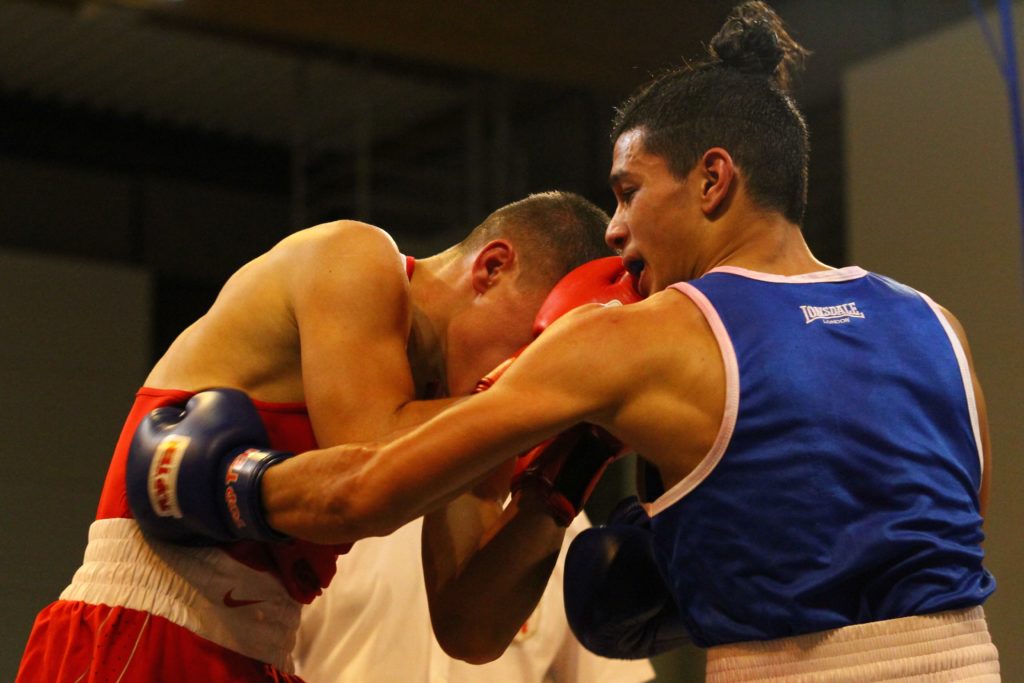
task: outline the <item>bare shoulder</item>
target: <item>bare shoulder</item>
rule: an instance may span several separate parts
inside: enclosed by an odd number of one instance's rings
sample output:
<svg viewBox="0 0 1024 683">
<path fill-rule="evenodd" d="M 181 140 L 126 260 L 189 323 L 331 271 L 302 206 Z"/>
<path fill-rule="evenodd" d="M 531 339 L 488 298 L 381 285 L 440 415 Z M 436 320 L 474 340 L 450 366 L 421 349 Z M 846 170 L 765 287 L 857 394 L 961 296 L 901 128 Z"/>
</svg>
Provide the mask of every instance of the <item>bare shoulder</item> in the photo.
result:
<svg viewBox="0 0 1024 683">
<path fill-rule="evenodd" d="M 273 250 L 285 257 L 305 261 L 312 259 L 320 261 L 326 260 L 341 261 L 349 265 L 367 262 L 376 267 L 384 266 L 401 267 L 400 253 L 395 241 L 385 230 L 369 224 L 350 220 L 339 220 L 318 225 L 295 232 L 278 243 Z"/>
<path fill-rule="evenodd" d="M 965 327 L 952 312 L 940 304 L 934 303 L 939 313 L 947 322 L 950 328 L 958 339 L 966 356 L 967 362 L 971 372 L 975 386 L 975 393 L 981 403 L 985 400 L 981 397 L 981 389 L 977 375 L 977 370 Z M 980 407 L 984 410 L 984 405 Z"/>
<path fill-rule="evenodd" d="M 389 234 L 378 227 L 356 221 L 342 220 L 322 224 L 296 232 L 278 243 L 268 255 L 288 274 L 288 289 L 300 298 L 305 293 L 319 298 L 325 294 L 324 288 L 333 289 L 341 287 L 350 291 L 360 291 L 371 285 L 385 297 L 388 292 L 403 293 L 408 284 L 404 262 L 395 242 Z"/>
<path fill-rule="evenodd" d="M 685 372 L 692 359 L 700 359 L 717 355 L 714 338 L 702 313 L 690 299 L 672 290 L 653 294 L 643 301 L 628 305 L 586 305 L 569 312 L 550 326 L 531 347 L 537 347 L 536 354 L 589 369 L 593 381 L 607 382 L 609 391 L 618 391 L 623 386 L 640 384 L 647 380 L 661 380 Z M 701 353 L 681 353 L 682 350 L 699 350 Z"/>
<path fill-rule="evenodd" d="M 957 317 L 948 309 L 940 304 L 936 303 L 939 313 L 944 317 L 959 339 L 962 344 L 966 347 L 967 341 L 967 337 L 965 329 Z"/>
<path fill-rule="evenodd" d="M 939 315 L 945 320 L 963 348 L 973 371 L 973 359 L 965 328 L 958 318 L 948 309 L 944 306 L 936 302 L 932 301 Z"/>
<path fill-rule="evenodd" d="M 650 343 L 667 336 L 680 341 L 692 336 L 702 336 L 707 329 L 706 319 L 691 299 L 676 292 L 667 290 L 652 295 L 640 302 L 624 306 L 593 304 L 580 307 L 569 312 L 553 324 L 546 333 L 588 344 L 600 341 L 604 349 L 641 351 L 645 348 L 658 345 Z"/>
<path fill-rule="evenodd" d="M 571 417 L 597 423 L 661 467 L 674 482 L 686 474 L 709 450 L 722 419 L 726 388 L 725 369 L 721 351 L 710 325 L 694 301 L 678 291 L 666 290 L 635 304 L 623 306 L 586 306 L 569 313 L 550 326 L 520 357 L 532 377 L 560 387 L 556 400 L 543 405 L 553 413 L 561 402 L 570 405 Z M 529 386 L 531 399 L 538 395 L 535 386 Z M 513 381 L 514 364 L 505 377 Z"/>
<path fill-rule="evenodd" d="M 378 249 L 395 253 L 399 250 L 393 238 L 385 230 L 370 224 L 353 220 L 337 220 L 312 227 L 306 231 L 318 239 L 330 241 L 341 241 L 356 248 Z"/>
<path fill-rule="evenodd" d="M 965 329 L 956 316 L 943 306 L 935 303 L 940 315 L 944 317 L 958 339 L 965 353 L 970 371 L 979 423 L 984 464 L 982 470 L 982 482 L 980 492 L 982 516 L 985 516 L 987 512 L 992 473 L 992 448 L 986 398 L 978 376 L 977 371 Z"/>
</svg>

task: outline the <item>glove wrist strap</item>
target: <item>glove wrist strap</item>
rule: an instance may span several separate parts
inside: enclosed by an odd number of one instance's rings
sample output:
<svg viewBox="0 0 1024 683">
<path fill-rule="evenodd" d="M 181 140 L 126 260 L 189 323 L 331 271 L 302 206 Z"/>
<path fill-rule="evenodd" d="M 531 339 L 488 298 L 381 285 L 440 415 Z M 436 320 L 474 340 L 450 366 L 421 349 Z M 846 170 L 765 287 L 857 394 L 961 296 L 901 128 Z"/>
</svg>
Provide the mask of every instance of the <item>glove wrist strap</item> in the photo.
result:
<svg viewBox="0 0 1024 683">
<path fill-rule="evenodd" d="M 273 529 L 266 521 L 262 501 L 261 484 L 262 476 L 268 468 L 295 455 L 285 452 L 261 449 L 247 449 L 231 459 L 226 469 L 224 479 L 224 499 L 226 522 L 233 534 L 240 538 L 271 542 L 289 540 L 288 536 Z"/>
</svg>

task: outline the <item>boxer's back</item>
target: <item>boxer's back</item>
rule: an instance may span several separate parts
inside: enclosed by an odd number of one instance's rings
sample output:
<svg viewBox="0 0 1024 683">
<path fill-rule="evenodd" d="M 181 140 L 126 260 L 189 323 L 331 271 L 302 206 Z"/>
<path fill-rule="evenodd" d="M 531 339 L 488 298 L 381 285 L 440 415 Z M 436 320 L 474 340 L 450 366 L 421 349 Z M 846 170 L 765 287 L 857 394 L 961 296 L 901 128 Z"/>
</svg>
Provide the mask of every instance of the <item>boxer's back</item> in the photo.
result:
<svg viewBox="0 0 1024 683">
<path fill-rule="evenodd" d="M 279 402 L 304 402 L 300 340 L 295 301 L 305 276 L 316 266 L 316 253 L 333 241 L 344 241 L 352 247 L 345 252 L 346 262 L 336 263 L 339 268 L 356 267 L 360 256 L 360 240 L 352 234 L 369 228 L 352 222 L 338 222 L 302 230 L 284 239 L 267 252 L 244 265 L 229 278 L 209 310 L 179 335 L 156 364 L 146 379 L 145 386 L 193 391 L 220 386 L 235 387 L 263 400 Z"/>
</svg>

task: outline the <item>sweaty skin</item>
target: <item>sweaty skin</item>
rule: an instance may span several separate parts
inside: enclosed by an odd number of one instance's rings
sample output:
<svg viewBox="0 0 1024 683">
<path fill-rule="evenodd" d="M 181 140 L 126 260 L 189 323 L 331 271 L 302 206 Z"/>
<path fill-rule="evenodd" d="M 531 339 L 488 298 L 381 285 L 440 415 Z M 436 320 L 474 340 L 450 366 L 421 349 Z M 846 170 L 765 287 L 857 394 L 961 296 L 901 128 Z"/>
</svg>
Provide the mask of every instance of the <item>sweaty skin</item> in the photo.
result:
<svg viewBox="0 0 1024 683">
<path fill-rule="evenodd" d="M 519 260 L 513 245 L 495 239 L 475 255 L 419 260 L 412 285 L 396 245 L 385 232 L 365 224 L 343 221 L 300 231 L 239 270 L 226 284 L 209 312 L 180 335 L 147 378 L 147 386 L 195 391 L 212 387 L 235 387 L 262 401 L 306 404 L 318 442 L 325 446 L 401 433 L 443 410 L 453 399 L 418 401 L 430 393 L 429 387 L 466 393 L 480 377 L 532 338 L 532 320 L 546 293 L 536 288 L 524 292 L 518 285 Z M 516 517 L 505 544 L 518 537 L 523 544 L 519 554 L 502 558 L 509 583 L 507 620 L 492 620 L 506 637 L 501 648 L 474 655 L 476 630 L 444 631 L 443 641 L 469 659 L 490 660 L 499 655 L 539 599 L 551 570 L 537 572 L 532 557 L 556 558 L 563 533 L 539 510 Z M 457 614 L 463 597 L 472 591 L 458 575 L 441 568 L 462 556 L 445 557 L 444 552 L 469 552 L 481 518 L 489 524 L 500 512 L 511 470 L 505 466 L 495 473 L 492 484 L 467 495 L 434 530 L 424 546 L 433 551 L 427 565 L 429 603 L 439 610 Z M 510 557 L 522 558 L 523 569 L 509 561 Z"/>
<path fill-rule="evenodd" d="M 147 377 L 146 386 L 194 391 L 217 386 L 235 387 L 260 400 L 283 403 L 306 403 L 320 445 L 378 437 L 401 426 L 400 409 L 414 398 L 415 387 L 405 344 L 411 329 L 408 279 L 395 244 L 386 233 L 369 225 L 342 221 L 299 231 L 241 268 L 228 280 L 211 309 L 177 338 Z"/>
<path fill-rule="evenodd" d="M 147 386 L 195 391 L 213 387 L 235 387 L 262 401 L 305 404 L 321 446 L 380 438 L 418 424 L 447 406 L 451 401 L 419 401 L 430 386 L 464 394 L 491 368 L 530 340 L 532 319 L 546 292 L 525 292 L 517 286 L 518 256 L 507 242 L 495 239 L 475 255 L 445 261 L 439 257 L 419 260 L 412 285 L 405 271 L 405 263 L 390 235 L 375 227 L 352 221 L 339 221 L 297 232 L 237 271 L 225 285 L 211 309 L 177 338 L 146 379 Z M 444 275 L 458 270 L 456 282 Z"/>
</svg>

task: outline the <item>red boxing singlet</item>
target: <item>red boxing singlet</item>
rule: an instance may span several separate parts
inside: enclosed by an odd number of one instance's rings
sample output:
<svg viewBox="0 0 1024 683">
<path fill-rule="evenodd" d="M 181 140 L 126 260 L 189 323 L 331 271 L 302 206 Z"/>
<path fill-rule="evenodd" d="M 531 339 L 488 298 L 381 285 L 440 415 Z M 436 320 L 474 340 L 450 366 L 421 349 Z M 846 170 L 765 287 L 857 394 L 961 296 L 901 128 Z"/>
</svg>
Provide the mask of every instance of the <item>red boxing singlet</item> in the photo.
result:
<svg viewBox="0 0 1024 683">
<path fill-rule="evenodd" d="M 311 602 L 333 580 L 337 557 L 351 546 L 324 546 L 296 540 L 284 543 L 239 542 L 201 547 L 169 544 L 143 536 L 128 506 L 125 484 L 127 454 L 138 425 L 154 408 L 185 405 L 194 393 L 185 391 L 144 388 L 139 391 L 114 450 L 81 567 L 57 600 L 39 613 L 26 646 L 17 678 L 18 683 L 50 683 L 56 681 L 144 683 L 157 671 L 166 680 L 183 680 L 194 677 L 235 683 L 260 681 L 299 682 L 292 672 L 291 654 L 303 604 Z M 273 449 L 297 453 L 318 448 L 304 403 L 278 404 L 253 400 Z M 411 280 L 415 260 L 402 256 L 406 274 Z"/>
<path fill-rule="evenodd" d="M 287 543 L 271 544 L 248 541 L 241 541 L 222 546 L 223 550 L 239 561 L 254 569 L 274 573 L 295 600 L 308 604 L 329 584 L 335 572 L 337 555 L 346 552 L 351 546 L 324 546 L 296 540 Z M 184 405 L 193 394 L 185 391 L 144 388 L 137 393 L 136 400 L 118 440 L 101 495 L 96 519 L 132 518 L 125 488 L 125 473 L 127 453 L 138 424 L 151 410 L 168 405 Z M 253 400 L 268 434 L 271 448 L 298 453 L 318 448 L 305 406 L 300 403 L 271 403 Z"/>
</svg>

